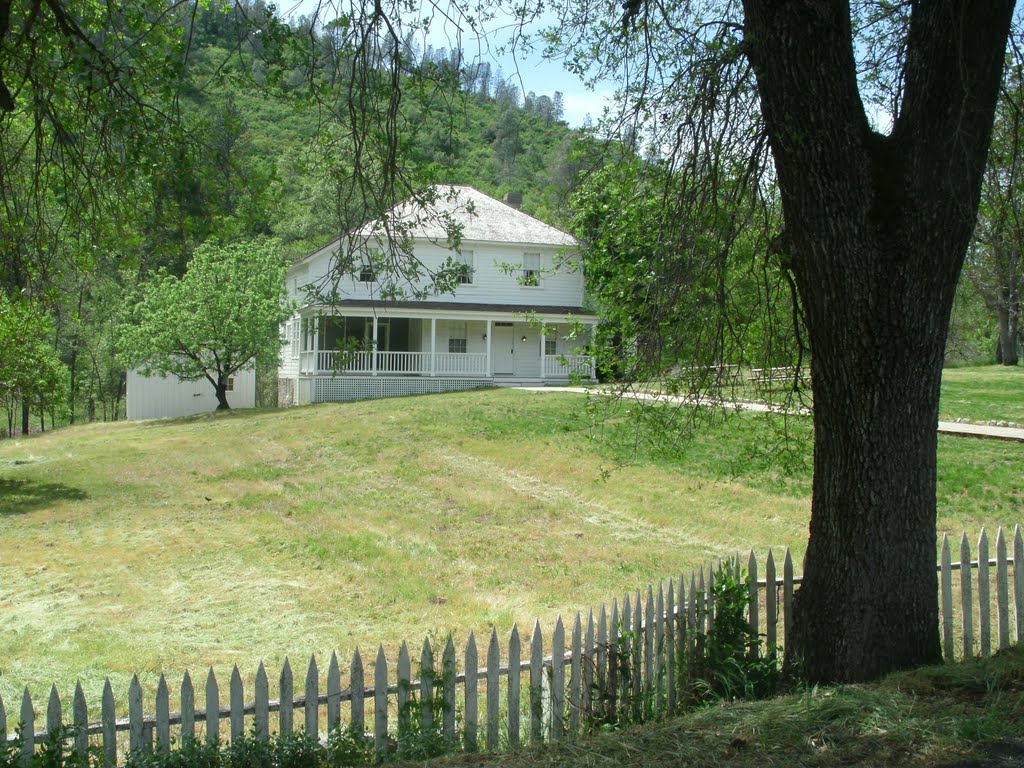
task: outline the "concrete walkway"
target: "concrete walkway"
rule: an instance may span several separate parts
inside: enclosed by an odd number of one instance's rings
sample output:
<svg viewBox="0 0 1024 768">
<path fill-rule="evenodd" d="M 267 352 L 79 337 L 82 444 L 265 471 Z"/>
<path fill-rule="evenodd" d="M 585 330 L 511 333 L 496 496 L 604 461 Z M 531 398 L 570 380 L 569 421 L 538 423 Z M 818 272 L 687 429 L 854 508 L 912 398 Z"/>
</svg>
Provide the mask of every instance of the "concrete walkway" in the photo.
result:
<svg viewBox="0 0 1024 768">
<path fill-rule="evenodd" d="M 938 433 L 958 436 L 1002 440 L 1024 443 L 1024 428 L 1007 427 L 940 421 L 938 425 Z M 609 390 L 583 387 L 518 387 L 525 391 L 547 393 L 563 392 L 581 394 L 609 394 Z M 648 401 L 660 401 L 681 404 L 688 404 L 692 402 L 689 398 L 637 392 L 633 392 L 628 396 Z M 735 402 L 727 405 L 732 408 L 757 412 L 765 412 L 773 408 L 761 403 L 745 402 Z"/>
</svg>

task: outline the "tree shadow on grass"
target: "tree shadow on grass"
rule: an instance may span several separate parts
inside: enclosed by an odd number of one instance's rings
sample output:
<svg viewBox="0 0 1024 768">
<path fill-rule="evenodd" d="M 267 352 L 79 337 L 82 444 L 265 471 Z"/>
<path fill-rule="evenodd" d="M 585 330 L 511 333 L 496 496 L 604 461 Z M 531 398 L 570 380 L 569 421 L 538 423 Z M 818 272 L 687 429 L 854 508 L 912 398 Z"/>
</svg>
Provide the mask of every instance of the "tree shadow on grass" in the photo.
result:
<svg viewBox="0 0 1024 768">
<path fill-rule="evenodd" d="M 42 483 L 24 479 L 0 478 L 0 518 L 19 514 L 23 514 L 48 507 L 58 502 L 70 500 L 75 501 L 87 499 L 87 494 L 80 489 L 58 483 Z"/>
</svg>

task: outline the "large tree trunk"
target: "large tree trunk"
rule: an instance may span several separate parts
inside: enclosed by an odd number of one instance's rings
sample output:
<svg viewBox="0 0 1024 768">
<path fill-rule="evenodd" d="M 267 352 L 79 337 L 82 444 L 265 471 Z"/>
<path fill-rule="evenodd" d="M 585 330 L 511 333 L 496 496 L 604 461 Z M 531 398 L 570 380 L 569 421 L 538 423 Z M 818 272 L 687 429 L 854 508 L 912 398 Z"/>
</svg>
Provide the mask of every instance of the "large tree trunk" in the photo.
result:
<svg viewBox="0 0 1024 768">
<path fill-rule="evenodd" d="M 1003 365 L 1014 366 L 1018 363 L 1017 352 L 1017 341 L 1013 326 L 1010 306 L 1002 303 L 997 309 L 997 327 L 998 331 L 997 348 L 997 362 Z"/>
<path fill-rule="evenodd" d="M 871 130 L 858 93 L 848 4 L 834 0 L 813 3 L 746 0 L 746 35 L 777 171 L 786 223 L 780 246 L 796 282 L 809 336 L 814 397 L 815 459 L 810 535 L 792 637 L 787 639 L 787 664 L 813 681 L 853 681 L 940 659 L 935 561 L 936 428 L 943 353 L 955 288 L 974 223 L 1012 5 L 1008 0 L 950 0 L 915 4 L 908 39 L 902 110 L 889 137 Z"/>
</svg>

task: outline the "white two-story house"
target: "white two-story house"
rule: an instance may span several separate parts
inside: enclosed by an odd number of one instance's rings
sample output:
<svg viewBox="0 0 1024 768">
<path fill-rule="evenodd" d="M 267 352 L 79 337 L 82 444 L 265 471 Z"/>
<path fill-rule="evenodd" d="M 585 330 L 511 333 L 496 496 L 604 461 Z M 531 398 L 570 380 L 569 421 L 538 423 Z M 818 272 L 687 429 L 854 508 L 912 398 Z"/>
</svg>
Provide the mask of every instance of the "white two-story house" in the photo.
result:
<svg viewBox="0 0 1024 768">
<path fill-rule="evenodd" d="M 279 398 L 282 405 L 459 390 L 488 385 L 567 383 L 571 378 L 594 379 L 594 358 L 589 354 L 590 334 L 598 318 L 585 309 L 583 275 L 578 263 L 575 238 L 518 210 L 515 199 L 504 203 L 463 185 L 436 189 L 436 198 L 425 211 L 403 203 L 380 221 L 359 230 L 360 237 L 334 241 L 295 263 L 288 272 L 288 288 L 300 308 L 285 326 L 279 373 Z M 448 294 L 419 292 L 415 284 L 396 298 L 393 279 L 385 273 L 389 238 L 399 229 L 427 284 L 430 275 L 455 264 L 457 276 Z M 453 230 L 461 235 L 456 249 L 449 238 Z"/>
</svg>

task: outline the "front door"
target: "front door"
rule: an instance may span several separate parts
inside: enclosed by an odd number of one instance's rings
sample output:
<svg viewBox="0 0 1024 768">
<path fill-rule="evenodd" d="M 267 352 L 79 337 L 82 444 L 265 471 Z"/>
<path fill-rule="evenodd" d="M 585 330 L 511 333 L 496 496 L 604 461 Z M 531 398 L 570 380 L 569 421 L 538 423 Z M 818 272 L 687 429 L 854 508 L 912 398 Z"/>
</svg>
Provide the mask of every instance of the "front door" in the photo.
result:
<svg viewBox="0 0 1024 768">
<path fill-rule="evenodd" d="M 493 323 L 492 328 L 492 343 L 491 347 L 493 371 L 495 376 L 508 375 L 514 375 L 514 328 L 512 323 Z"/>
</svg>

